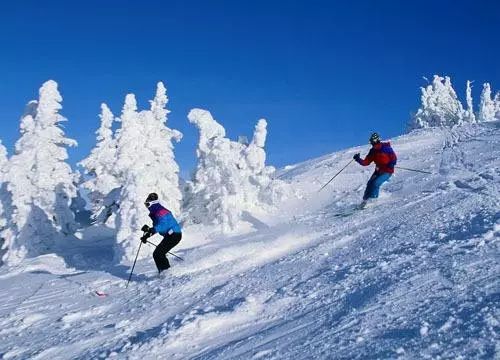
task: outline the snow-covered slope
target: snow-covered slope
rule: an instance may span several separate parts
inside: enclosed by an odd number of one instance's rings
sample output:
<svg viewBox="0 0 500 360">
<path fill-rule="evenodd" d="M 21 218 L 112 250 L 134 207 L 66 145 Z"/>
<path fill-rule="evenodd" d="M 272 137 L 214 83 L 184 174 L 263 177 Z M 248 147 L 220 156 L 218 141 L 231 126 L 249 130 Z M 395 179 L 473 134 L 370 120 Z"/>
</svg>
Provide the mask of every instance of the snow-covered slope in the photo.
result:
<svg viewBox="0 0 500 360">
<path fill-rule="evenodd" d="M 398 153 L 400 166 L 432 171 L 431 175 L 400 170 L 385 187 L 377 204 L 348 216 L 338 216 L 359 202 L 371 169 L 352 164 L 319 194 L 318 189 L 359 151 L 365 152 L 367 147 L 350 149 L 288 168 L 280 176 L 307 194 L 302 200 L 287 204 L 273 218 L 248 217 L 256 231 L 244 235 L 203 239 L 188 229 L 180 245 L 173 250 L 186 261 L 174 259 L 167 278 L 157 280 L 152 258 L 138 262 L 133 282 L 125 289 L 129 268 L 109 265 L 112 257 L 112 240 L 98 228 L 86 229 L 79 244 L 68 244 L 55 255 L 47 255 L 25 261 L 20 267 L 0 270 L 0 359 L 92 359 L 96 358 L 177 359 L 398 358 L 494 358 L 500 356 L 499 329 L 500 280 L 499 249 L 500 227 L 500 124 L 493 123 L 483 126 L 425 130 L 394 139 L 393 146 Z M 105 292 L 107 296 L 96 296 L 95 291 Z"/>
</svg>

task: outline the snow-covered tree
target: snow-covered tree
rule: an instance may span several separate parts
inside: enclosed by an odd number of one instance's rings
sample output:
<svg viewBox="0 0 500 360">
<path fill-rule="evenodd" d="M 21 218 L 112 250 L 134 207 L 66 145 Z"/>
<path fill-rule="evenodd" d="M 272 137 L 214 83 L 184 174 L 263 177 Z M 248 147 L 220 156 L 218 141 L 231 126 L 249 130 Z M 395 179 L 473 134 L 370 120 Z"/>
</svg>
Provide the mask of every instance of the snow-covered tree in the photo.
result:
<svg viewBox="0 0 500 360">
<path fill-rule="evenodd" d="M 147 211 L 144 207 L 143 203 L 149 193 L 154 192 L 158 193 L 162 203 L 172 211 L 174 215 L 179 215 L 182 197 L 179 187 L 179 167 L 175 161 L 173 141 L 180 141 L 182 135 L 179 131 L 171 129 L 166 126 L 168 111 L 165 107 L 168 101 L 164 85 L 159 82 L 155 98 L 151 102 L 151 109 L 137 112 L 137 104 L 133 94 L 127 95 L 120 120 L 122 125 L 117 134 L 117 160 L 116 165 L 122 187 L 116 221 L 118 230 L 117 239 L 117 246 L 115 254 L 117 260 L 133 259 L 138 245 L 142 225 L 150 222 Z"/>
<path fill-rule="evenodd" d="M 483 86 L 483 90 L 481 94 L 480 101 L 478 117 L 478 122 L 485 122 L 494 121 L 496 118 L 496 109 L 495 102 L 492 98 L 491 92 L 491 88 L 489 83 L 485 83 Z"/>
<path fill-rule="evenodd" d="M 99 128 L 96 132 L 97 140 L 95 148 L 91 151 L 90 155 L 78 164 L 83 167 L 87 178 L 82 185 L 88 192 L 88 196 L 91 201 L 94 211 L 100 208 L 105 197 L 112 190 L 120 186 L 117 176 L 115 165 L 116 159 L 116 142 L 113 136 L 112 126 L 114 120 L 114 116 L 108 106 L 104 102 L 101 106 L 101 112 L 100 116 L 101 124 Z"/>
<path fill-rule="evenodd" d="M 179 142 L 182 138 L 182 132 L 166 127 L 167 119 L 167 115 L 171 112 L 165 108 L 168 102 L 165 85 L 159 81 L 154 100 L 150 101 L 151 105 L 151 111 L 144 111 L 143 114 L 149 148 L 152 154 L 147 168 L 157 176 L 149 178 L 149 182 L 144 184 L 150 189 L 156 189 L 155 191 L 174 213 L 179 214 L 181 208 L 182 194 L 179 188 L 179 167 L 175 159 L 173 142 Z"/>
<path fill-rule="evenodd" d="M 115 259 L 119 261 L 130 259 L 133 257 L 138 239 L 140 236 L 141 220 L 145 222 L 147 219 L 142 208 L 140 207 L 146 196 L 147 190 L 143 191 L 138 195 L 136 180 L 138 172 L 143 171 L 143 167 L 144 157 L 142 151 L 145 143 L 143 130 L 140 122 L 135 95 L 131 94 L 127 94 L 120 118 L 121 126 L 117 133 L 117 156 L 116 169 L 119 174 L 119 178 L 121 183 L 121 188 L 118 211 L 116 222 L 116 226 L 118 230 L 117 237 L 117 245 L 115 249 Z"/>
<path fill-rule="evenodd" d="M 150 108 L 153 115 L 156 120 L 161 124 L 165 124 L 167 119 L 167 115 L 171 112 L 165 108 L 168 102 L 168 98 L 166 94 L 166 88 L 162 82 L 158 82 L 157 87 L 156 94 L 154 99 L 150 101 Z"/>
<path fill-rule="evenodd" d="M 199 129 L 199 141 L 197 150 L 198 164 L 193 180 L 189 187 L 186 203 L 187 217 L 190 222 L 220 225 L 223 231 L 228 231 L 235 227 L 241 217 L 242 207 L 239 190 L 242 184 L 241 173 L 239 166 L 241 159 L 240 154 L 245 148 L 243 144 L 231 141 L 225 137 L 226 133 L 224 128 L 216 121 L 208 111 L 200 109 L 192 109 L 188 115 L 189 121 Z"/>
<path fill-rule="evenodd" d="M 464 120 L 464 109 L 454 90 L 449 77 L 443 78 L 435 74 L 432 84 L 426 87 L 421 89 L 422 93 L 421 98 L 421 106 L 413 118 L 410 124 L 410 129 L 431 127 L 440 126 L 447 126 L 449 127 L 462 124 Z"/>
<path fill-rule="evenodd" d="M 7 224 L 7 215 L 4 209 L 4 200 L 6 195 L 6 190 L 3 184 L 4 180 L 4 176 L 6 169 L 7 163 L 8 165 L 7 151 L 5 147 L 0 140 L 0 233 L 4 231 Z M 0 236 L 0 264 L 2 263 L 1 259 L 3 256 L 4 250 L 4 241 Z"/>
<path fill-rule="evenodd" d="M 143 148 L 144 140 L 144 135 L 143 126 L 140 122 L 137 110 L 137 102 L 134 94 L 127 94 L 120 118 L 117 120 L 121 123 L 121 127 L 117 132 L 116 140 L 117 144 L 116 154 L 117 152 L 116 170 L 121 178 L 133 167 L 141 166 L 143 160 L 141 157 L 141 149 Z"/>
<path fill-rule="evenodd" d="M 58 90 L 56 81 L 48 80 L 40 89 L 38 103 L 30 102 L 21 121 L 21 136 L 15 146 L 15 152 L 8 164 L 6 171 L 6 188 L 9 192 L 11 207 L 8 228 L 1 233 L 5 241 L 4 247 L 8 248 L 3 260 L 15 264 L 27 255 L 36 255 L 50 250 L 56 240 L 60 236 L 72 234 L 75 228 L 74 218 L 70 208 L 71 199 L 76 196 L 76 188 L 74 184 L 76 177 L 67 163 L 67 147 L 76 145 L 75 141 L 67 138 L 59 125 L 65 118 L 59 114 L 62 98 Z"/>
<path fill-rule="evenodd" d="M 495 101 L 495 105 L 496 119 L 499 120 L 500 120 L 500 92 L 497 92 L 495 96 L 494 103 Z"/>
<path fill-rule="evenodd" d="M 259 173 L 263 170 L 265 166 L 266 154 L 264 148 L 267 135 L 267 121 L 264 119 L 260 119 L 255 127 L 254 135 L 252 141 L 245 150 L 245 157 L 250 168 L 253 174 Z"/>
<path fill-rule="evenodd" d="M 253 199 L 249 199 L 248 205 L 257 204 L 257 206 L 267 205 L 272 206 L 290 195 L 290 190 L 283 181 L 274 178 L 275 167 L 270 166 L 266 166 L 266 154 L 264 148 L 267 135 L 267 121 L 261 118 L 256 125 L 252 141 L 244 151 L 244 158 L 250 172 L 248 175 L 249 184 L 255 186 L 255 191 L 250 191 L 249 194 L 258 194 L 257 202 Z"/>
<path fill-rule="evenodd" d="M 0 141 L 0 185 L 4 180 L 4 174 L 6 173 L 8 164 L 8 159 L 7 150 L 3 144 L 1 140 Z"/>
<path fill-rule="evenodd" d="M 241 220 L 244 211 L 261 210 L 269 210 L 285 192 L 285 186 L 281 181 L 272 179 L 274 168 L 265 166 L 266 155 L 264 149 L 267 132 L 267 122 L 263 119 L 259 120 L 256 126 L 252 142 L 247 145 L 240 142 L 232 141 L 226 137 L 225 129 L 216 121 L 208 111 L 200 109 L 192 109 L 188 115 L 188 120 L 197 127 L 200 134 L 197 152 L 198 164 L 192 181 L 188 184 L 186 204 L 187 222 L 210 224 L 219 226 L 224 233 L 235 229 Z"/>
<path fill-rule="evenodd" d="M 464 122 L 467 123 L 474 123 L 476 122 L 476 118 L 474 112 L 473 106 L 472 89 L 471 81 L 467 80 L 466 91 L 466 100 L 467 108 L 464 113 Z"/>
</svg>

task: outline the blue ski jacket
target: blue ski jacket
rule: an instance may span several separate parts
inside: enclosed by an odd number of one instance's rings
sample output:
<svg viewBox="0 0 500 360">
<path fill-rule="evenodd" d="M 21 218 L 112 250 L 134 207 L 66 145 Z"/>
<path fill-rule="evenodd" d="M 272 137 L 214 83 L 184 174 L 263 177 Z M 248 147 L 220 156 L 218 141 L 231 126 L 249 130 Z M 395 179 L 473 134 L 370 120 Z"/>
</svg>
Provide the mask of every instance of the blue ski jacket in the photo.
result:
<svg viewBox="0 0 500 360">
<path fill-rule="evenodd" d="M 149 208 L 149 215 L 153 222 L 153 227 L 156 232 L 162 235 L 169 233 L 171 231 L 177 233 L 181 233 L 181 228 L 180 226 L 170 211 L 158 203 L 153 203 Z"/>
</svg>

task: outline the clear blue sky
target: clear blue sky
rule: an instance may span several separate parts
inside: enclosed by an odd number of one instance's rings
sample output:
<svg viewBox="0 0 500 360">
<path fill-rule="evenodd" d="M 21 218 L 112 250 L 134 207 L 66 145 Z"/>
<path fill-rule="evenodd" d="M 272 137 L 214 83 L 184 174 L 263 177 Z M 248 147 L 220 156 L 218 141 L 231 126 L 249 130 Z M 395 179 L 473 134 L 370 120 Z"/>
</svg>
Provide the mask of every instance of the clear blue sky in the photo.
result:
<svg viewBox="0 0 500 360">
<path fill-rule="evenodd" d="M 377 130 L 386 138 L 402 133 L 410 112 L 418 108 L 422 75 L 449 74 L 462 99 L 466 80 L 475 80 L 475 96 L 476 100 L 483 82 L 490 81 L 495 90 L 500 89 L 500 1 L 325 1 L 312 0 L 182 1 L 119 1 L 115 0 L 57 1 L 19 1 L 0 2 L 0 137 L 11 151 L 18 134 L 19 118 L 27 101 L 36 97 L 39 86 L 49 78 L 57 81 L 64 99 L 62 112 L 70 121 L 65 125 L 67 135 L 79 141 L 79 148 L 69 151 L 72 164 L 84 157 L 94 144 L 100 102 L 107 102 L 115 114 L 119 114 L 126 92 L 135 93 L 141 106 L 146 106 L 154 94 L 156 81 L 163 80 L 167 86 L 171 113 L 168 125 L 183 132 L 186 139 L 176 147 L 176 155 L 184 175 L 194 166 L 197 132 L 185 119 L 190 108 L 197 107 L 207 108 L 225 127 L 230 137 L 252 133 L 255 122 L 263 116 L 270 122 L 267 149 L 269 164 L 281 166 L 321 155 L 344 147 L 365 143 L 370 132 Z"/>
</svg>

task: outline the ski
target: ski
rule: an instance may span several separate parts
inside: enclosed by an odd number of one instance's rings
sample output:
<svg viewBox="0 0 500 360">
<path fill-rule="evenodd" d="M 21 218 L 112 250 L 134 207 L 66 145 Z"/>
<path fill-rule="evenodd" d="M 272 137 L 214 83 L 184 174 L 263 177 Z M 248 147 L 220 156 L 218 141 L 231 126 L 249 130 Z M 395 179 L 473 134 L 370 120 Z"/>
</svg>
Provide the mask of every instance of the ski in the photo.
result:
<svg viewBox="0 0 500 360">
<path fill-rule="evenodd" d="M 353 211 L 348 211 L 340 213 L 335 214 L 332 216 L 337 217 L 347 217 L 352 215 L 358 211 L 359 210 L 351 210 Z"/>
<path fill-rule="evenodd" d="M 348 209 L 342 212 L 337 213 L 332 216 L 336 217 L 347 217 L 352 215 L 356 213 L 365 209 L 366 209 L 366 205 L 364 206 L 358 205 L 360 206 L 355 206 L 354 208 Z"/>
</svg>

